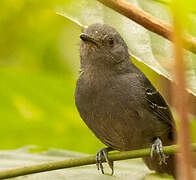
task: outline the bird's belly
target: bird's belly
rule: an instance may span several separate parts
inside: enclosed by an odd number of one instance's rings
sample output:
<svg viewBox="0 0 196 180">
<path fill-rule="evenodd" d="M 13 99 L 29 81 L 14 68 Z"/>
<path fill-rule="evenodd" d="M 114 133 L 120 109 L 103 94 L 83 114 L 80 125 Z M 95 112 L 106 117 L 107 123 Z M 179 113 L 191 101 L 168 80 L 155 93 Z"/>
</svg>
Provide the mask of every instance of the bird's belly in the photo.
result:
<svg viewBox="0 0 196 180">
<path fill-rule="evenodd" d="M 85 116 L 83 119 L 87 125 L 93 132 L 102 142 L 108 146 L 121 151 L 138 149 L 142 148 L 149 147 L 153 141 L 153 140 L 158 134 L 156 128 L 161 125 L 160 124 L 152 123 L 150 119 L 146 118 L 142 118 L 138 115 L 137 111 L 132 110 L 128 110 L 120 111 L 116 110 L 110 111 L 105 107 L 105 111 L 91 111 L 89 116 L 85 118 Z"/>
<path fill-rule="evenodd" d="M 92 131 L 103 143 L 112 148 L 118 150 L 122 151 L 127 150 L 131 150 L 143 148 L 150 147 L 155 137 L 161 137 L 165 135 L 167 127 L 163 122 L 159 121 L 155 115 L 144 108 L 139 104 L 137 100 L 133 100 L 134 97 L 126 96 L 124 97 L 129 97 L 129 101 L 121 96 L 121 93 L 116 93 L 107 91 L 97 92 L 96 93 L 92 92 L 88 90 L 88 91 L 80 94 L 80 97 L 76 92 L 76 105 L 81 117 L 86 124 Z"/>
</svg>

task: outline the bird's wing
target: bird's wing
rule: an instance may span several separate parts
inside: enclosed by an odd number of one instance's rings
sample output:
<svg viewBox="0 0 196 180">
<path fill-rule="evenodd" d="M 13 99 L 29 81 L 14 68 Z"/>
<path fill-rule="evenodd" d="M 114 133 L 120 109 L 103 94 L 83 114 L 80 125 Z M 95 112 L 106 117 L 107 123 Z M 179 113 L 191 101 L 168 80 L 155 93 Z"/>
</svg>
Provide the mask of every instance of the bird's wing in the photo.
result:
<svg viewBox="0 0 196 180">
<path fill-rule="evenodd" d="M 159 117 L 159 119 L 169 124 L 174 125 L 174 122 L 173 117 L 169 108 L 167 104 L 163 98 L 160 94 L 153 86 L 146 77 L 145 79 L 145 95 L 144 95 L 146 103 L 148 107 L 147 107 L 148 109 Z"/>
</svg>

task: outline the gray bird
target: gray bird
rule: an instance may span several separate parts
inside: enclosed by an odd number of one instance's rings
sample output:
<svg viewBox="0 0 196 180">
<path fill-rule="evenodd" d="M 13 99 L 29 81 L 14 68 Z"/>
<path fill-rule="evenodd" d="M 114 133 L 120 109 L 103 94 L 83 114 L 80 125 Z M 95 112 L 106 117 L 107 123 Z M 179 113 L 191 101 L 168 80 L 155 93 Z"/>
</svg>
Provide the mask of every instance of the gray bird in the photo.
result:
<svg viewBox="0 0 196 180">
<path fill-rule="evenodd" d="M 149 168 L 159 173 L 166 173 L 175 176 L 175 159 L 173 155 L 165 156 L 161 146 L 174 144 L 174 136 L 176 132 L 176 127 L 170 110 L 163 98 L 146 77 L 130 60 L 130 56 L 128 52 L 128 48 L 125 42 L 117 31 L 113 28 L 105 24 L 94 24 L 86 28 L 80 36 L 81 39 L 80 48 L 81 74 L 77 82 L 75 93 L 75 103 L 81 117 L 86 124 L 92 131 L 107 147 L 100 150 L 96 155 L 97 167 L 104 173 L 101 157 L 105 157 L 113 172 L 113 162 L 108 159 L 108 152 L 113 150 L 124 151 L 152 147 L 151 156 L 143 158 L 144 161 Z M 154 150 L 158 151 L 158 155 L 153 155 Z"/>
</svg>

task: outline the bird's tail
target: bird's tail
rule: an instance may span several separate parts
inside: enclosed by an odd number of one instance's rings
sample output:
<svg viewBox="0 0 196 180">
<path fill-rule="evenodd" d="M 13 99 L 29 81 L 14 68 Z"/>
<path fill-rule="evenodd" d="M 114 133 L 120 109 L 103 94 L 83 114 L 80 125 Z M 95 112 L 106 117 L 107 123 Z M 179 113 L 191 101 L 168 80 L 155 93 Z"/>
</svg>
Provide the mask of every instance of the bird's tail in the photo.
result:
<svg viewBox="0 0 196 180">
<path fill-rule="evenodd" d="M 176 175 L 176 170 L 175 155 L 169 155 L 167 159 L 167 162 L 165 163 L 160 164 L 160 162 L 159 155 L 155 155 L 151 158 L 152 157 L 147 157 L 143 158 L 143 160 L 148 167 L 149 169 L 154 170 L 158 173 L 164 174 L 168 174 L 173 176 L 175 179 Z"/>
</svg>

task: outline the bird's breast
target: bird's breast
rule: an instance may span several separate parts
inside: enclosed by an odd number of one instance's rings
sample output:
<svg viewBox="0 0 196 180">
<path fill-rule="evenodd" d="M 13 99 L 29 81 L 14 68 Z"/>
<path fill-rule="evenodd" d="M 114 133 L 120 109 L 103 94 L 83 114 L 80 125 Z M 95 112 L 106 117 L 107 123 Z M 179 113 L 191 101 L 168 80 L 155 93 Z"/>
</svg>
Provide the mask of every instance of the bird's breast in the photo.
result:
<svg viewBox="0 0 196 180">
<path fill-rule="evenodd" d="M 127 104 L 129 98 L 130 102 L 132 97 L 128 97 L 122 89 L 121 87 L 116 84 L 112 84 L 108 81 L 102 82 L 92 82 L 84 81 L 83 79 L 79 80 L 76 89 L 75 98 L 77 107 L 81 117 L 87 125 L 99 139 L 107 145 L 116 149 L 123 150 L 128 147 L 132 144 L 132 147 L 134 147 L 135 142 L 131 142 L 132 138 L 134 141 L 138 138 L 133 139 L 132 137 L 136 134 L 137 129 L 135 125 L 135 120 L 138 120 L 138 115 L 136 111 Z"/>
</svg>

